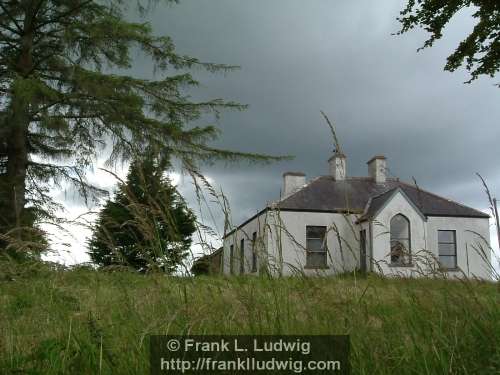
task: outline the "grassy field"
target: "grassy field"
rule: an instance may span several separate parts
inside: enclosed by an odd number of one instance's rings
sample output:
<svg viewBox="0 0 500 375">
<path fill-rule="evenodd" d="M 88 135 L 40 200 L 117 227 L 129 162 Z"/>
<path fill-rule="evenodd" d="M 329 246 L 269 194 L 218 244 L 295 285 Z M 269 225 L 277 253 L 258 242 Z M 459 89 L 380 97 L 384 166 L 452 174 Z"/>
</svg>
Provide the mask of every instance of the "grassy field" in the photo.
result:
<svg viewBox="0 0 500 375">
<path fill-rule="evenodd" d="M 351 361 L 354 374 L 500 374 L 500 293 L 499 284 L 468 281 L 383 279 L 372 276 L 362 280 L 352 276 L 333 278 L 296 278 L 280 279 L 258 278 L 178 278 L 159 275 L 145 276 L 127 272 L 96 272 L 91 270 L 53 271 L 39 265 L 20 269 L 0 269 L 0 374 L 148 374 L 148 334 L 349 334 L 351 338 Z"/>
</svg>

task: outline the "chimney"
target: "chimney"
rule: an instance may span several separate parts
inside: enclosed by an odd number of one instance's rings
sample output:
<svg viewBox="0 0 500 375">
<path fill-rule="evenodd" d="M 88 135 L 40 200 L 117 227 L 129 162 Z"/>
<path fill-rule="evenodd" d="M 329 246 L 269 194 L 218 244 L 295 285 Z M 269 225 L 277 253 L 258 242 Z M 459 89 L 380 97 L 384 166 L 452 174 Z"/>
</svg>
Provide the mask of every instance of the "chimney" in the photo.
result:
<svg viewBox="0 0 500 375">
<path fill-rule="evenodd" d="M 368 172 L 370 177 L 374 179 L 376 183 L 385 183 L 386 181 L 387 168 L 386 157 L 382 155 L 375 156 L 367 162 L 368 166 Z"/>
<path fill-rule="evenodd" d="M 305 174 L 300 172 L 287 172 L 283 174 L 283 197 L 289 196 L 291 194 L 295 192 L 304 186 L 306 182 Z"/>
<path fill-rule="evenodd" d="M 346 176 L 346 157 L 343 153 L 337 152 L 333 155 L 332 155 L 328 161 L 330 174 L 336 181 L 340 181 L 345 180 Z"/>
</svg>

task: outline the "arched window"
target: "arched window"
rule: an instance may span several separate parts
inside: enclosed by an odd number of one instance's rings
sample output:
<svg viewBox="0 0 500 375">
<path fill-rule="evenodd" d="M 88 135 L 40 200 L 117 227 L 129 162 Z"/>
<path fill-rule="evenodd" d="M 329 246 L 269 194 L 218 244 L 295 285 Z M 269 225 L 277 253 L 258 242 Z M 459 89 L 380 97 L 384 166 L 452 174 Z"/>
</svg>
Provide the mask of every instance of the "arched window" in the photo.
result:
<svg viewBox="0 0 500 375">
<path fill-rule="evenodd" d="M 405 265 L 411 263 L 411 251 L 410 228 L 410 222 L 403 214 L 397 214 L 391 219 L 390 226 L 391 262 L 392 265 Z"/>
</svg>

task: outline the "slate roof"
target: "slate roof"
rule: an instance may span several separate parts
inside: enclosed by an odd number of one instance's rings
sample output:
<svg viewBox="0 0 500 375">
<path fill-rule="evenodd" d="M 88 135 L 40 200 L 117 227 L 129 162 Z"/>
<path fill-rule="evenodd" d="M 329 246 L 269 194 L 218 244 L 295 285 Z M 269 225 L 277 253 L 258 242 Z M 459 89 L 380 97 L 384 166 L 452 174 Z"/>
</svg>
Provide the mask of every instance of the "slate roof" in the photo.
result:
<svg viewBox="0 0 500 375">
<path fill-rule="evenodd" d="M 301 189 L 285 198 L 266 207 L 228 233 L 223 237 L 228 237 L 236 230 L 242 227 L 268 209 L 279 209 L 285 211 L 332 212 L 362 214 L 359 221 L 368 219 L 379 210 L 392 195 L 395 189 L 400 188 L 424 216 L 464 217 L 479 218 L 490 218 L 488 214 L 434 194 L 412 185 L 393 178 L 388 178 L 384 184 L 377 184 L 372 177 L 349 177 L 342 181 L 335 181 L 332 176 L 321 176 L 312 180 Z"/>
<path fill-rule="evenodd" d="M 301 211 L 349 212 L 362 214 L 366 210 L 366 217 L 378 210 L 391 195 L 390 192 L 398 188 L 404 191 L 413 204 L 426 216 L 445 216 L 486 218 L 490 216 L 477 210 L 431 193 L 397 179 L 389 179 L 383 184 L 377 184 L 371 177 L 352 177 L 342 181 L 336 181 L 330 176 L 322 176 L 313 180 L 297 192 L 277 202 L 276 207 L 282 210 Z"/>
</svg>

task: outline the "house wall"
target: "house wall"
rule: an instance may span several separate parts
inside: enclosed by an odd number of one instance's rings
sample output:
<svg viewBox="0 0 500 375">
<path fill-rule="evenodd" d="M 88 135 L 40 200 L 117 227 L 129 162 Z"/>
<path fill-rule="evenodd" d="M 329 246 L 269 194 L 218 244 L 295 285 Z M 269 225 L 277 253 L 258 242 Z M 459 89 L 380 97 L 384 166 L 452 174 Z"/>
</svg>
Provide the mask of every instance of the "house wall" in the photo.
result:
<svg viewBox="0 0 500 375">
<path fill-rule="evenodd" d="M 397 192 L 395 196 L 390 199 L 385 207 L 377 214 L 372 223 L 372 261 L 371 267 L 373 271 L 386 275 L 417 276 L 418 269 L 422 266 L 414 256 L 417 250 L 426 249 L 426 224 L 424 219 L 400 192 Z M 414 267 L 402 266 L 395 266 L 391 265 L 390 254 L 390 221 L 396 214 L 403 214 L 410 221 L 410 245 Z"/>
<path fill-rule="evenodd" d="M 277 274 L 288 275 L 303 273 L 308 275 L 319 274 L 326 275 L 350 271 L 357 267 L 359 258 L 359 226 L 355 224 L 355 217 L 351 215 L 345 215 L 334 213 L 313 212 L 271 211 L 268 217 L 269 229 L 267 233 L 267 237 L 270 271 Z M 306 228 L 308 226 L 327 226 L 327 245 L 328 249 L 326 269 L 306 269 Z M 340 240 L 336 233 L 340 233 Z"/>
<path fill-rule="evenodd" d="M 353 215 L 347 216 L 331 213 L 278 211 L 269 211 L 255 218 L 225 238 L 223 249 L 223 274 L 230 274 L 230 244 L 234 245 L 234 259 L 233 274 L 240 274 L 240 242 L 243 237 L 245 241 L 244 273 L 251 273 L 252 257 L 252 251 L 251 240 L 253 232 L 257 232 L 259 243 L 257 248 L 258 256 L 258 271 L 264 265 L 273 274 L 292 275 L 301 272 L 309 275 L 316 274 L 332 274 L 342 272 L 351 271 L 359 265 L 359 228 Z M 327 226 L 327 245 L 328 249 L 327 260 L 328 269 L 305 269 L 306 259 L 306 227 L 308 226 Z"/>
<path fill-rule="evenodd" d="M 218 251 L 213 254 L 209 257 L 209 273 L 214 275 L 219 274 L 221 273 L 222 259 L 223 252 L 222 251 Z"/>
<path fill-rule="evenodd" d="M 227 275 L 231 274 L 230 269 L 230 247 L 232 244 L 234 249 L 233 266 L 233 274 L 236 275 L 240 274 L 240 268 L 241 254 L 240 249 L 241 239 L 244 239 L 244 257 L 243 259 L 244 273 L 252 273 L 252 263 L 253 249 L 252 236 L 255 231 L 257 234 L 257 243 L 255 248 L 257 252 L 257 274 L 266 261 L 267 237 L 264 229 L 266 221 L 267 212 L 263 212 L 240 228 L 236 230 L 224 239 L 223 244 L 222 267 L 223 273 Z"/>
<path fill-rule="evenodd" d="M 477 277 L 483 279 L 491 279 L 491 254 L 489 241 L 490 237 L 489 220 L 486 218 L 468 218 L 446 217 L 429 217 L 427 224 L 427 230 L 428 238 L 427 242 L 428 248 L 437 258 L 438 254 L 438 230 L 456 230 L 457 254 L 457 260 L 458 268 L 463 272 L 450 272 L 450 274 L 461 276 L 465 273 L 469 277 Z"/>
<path fill-rule="evenodd" d="M 372 223 L 373 237 L 372 252 L 373 250 L 372 270 L 386 275 L 419 276 L 432 274 L 439 268 L 436 262 L 438 258 L 438 230 L 455 230 L 457 246 L 457 270 L 446 272 L 452 276 L 463 276 L 464 273 L 471 277 L 478 277 L 484 279 L 491 279 L 490 267 L 491 253 L 489 249 L 489 222 L 487 218 L 430 217 L 423 219 L 414 206 L 409 203 L 401 193 L 397 193 L 377 215 Z M 390 219 L 398 213 L 405 215 L 410 220 L 412 263 L 413 267 L 403 266 L 390 266 Z"/>
<path fill-rule="evenodd" d="M 274 275 L 293 275 L 299 273 L 310 275 L 319 274 L 328 275 L 351 271 L 359 267 L 360 248 L 359 235 L 361 230 L 366 229 L 366 253 L 368 270 L 386 275 L 413 276 L 421 276 L 433 273 L 439 267 L 433 259 L 438 259 L 437 230 L 455 230 L 457 241 L 457 260 L 459 271 L 450 271 L 450 275 L 465 275 L 487 279 L 491 279 L 490 267 L 491 253 L 487 250 L 489 246 L 489 220 L 484 218 L 423 217 L 401 192 L 397 192 L 379 212 L 372 222 L 367 221 L 357 224 L 355 215 L 347 216 L 335 213 L 283 211 L 270 210 L 261 214 L 224 239 L 222 262 L 224 274 L 230 274 L 230 245 L 234 244 L 234 274 L 240 274 L 240 240 L 245 238 L 244 273 L 251 273 L 252 261 L 252 233 L 257 232 L 258 274 L 264 265 Z M 410 220 L 412 263 L 412 267 L 390 265 L 390 219 L 397 214 L 403 214 Z M 326 269 L 306 269 L 306 225 L 327 226 L 327 240 L 328 252 Z M 340 234 L 340 244 L 337 235 L 337 230 Z"/>
</svg>

